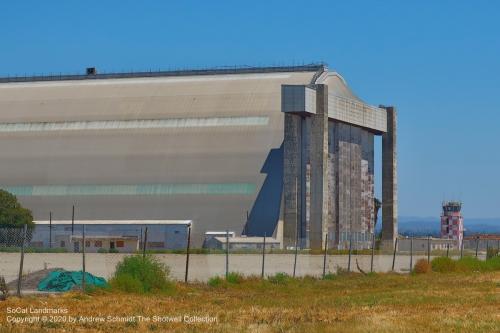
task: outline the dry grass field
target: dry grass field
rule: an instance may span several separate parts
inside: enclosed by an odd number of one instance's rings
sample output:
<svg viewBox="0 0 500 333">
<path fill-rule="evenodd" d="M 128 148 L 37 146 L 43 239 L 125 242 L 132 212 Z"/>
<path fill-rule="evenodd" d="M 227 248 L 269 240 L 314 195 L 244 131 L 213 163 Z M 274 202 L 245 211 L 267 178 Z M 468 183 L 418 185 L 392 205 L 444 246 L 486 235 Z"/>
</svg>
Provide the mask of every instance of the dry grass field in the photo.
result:
<svg viewBox="0 0 500 333">
<path fill-rule="evenodd" d="M 407 275 L 391 274 L 336 276 L 329 280 L 317 280 L 310 278 L 270 282 L 252 278 L 235 284 L 224 283 L 215 287 L 204 284 L 178 285 L 175 292 L 170 295 L 138 295 L 124 294 L 108 291 L 96 291 L 86 295 L 75 292 L 54 296 L 27 296 L 21 299 L 14 297 L 0 303 L 0 332 L 148 332 L 366 332 L 500 332 L 500 271 L 487 273 L 463 273 Z M 102 317 L 109 321 L 104 323 L 80 322 L 75 323 L 37 322 L 30 324 L 7 323 L 8 316 L 20 318 L 38 315 L 7 314 L 8 310 L 19 308 L 62 308 L 68 311 L 60 317 Z M 188 323 L 184 321 L 184 315 L 191 319 L 196 315 L 200 317 L 210 316 L 216 318 L 216 323 Z M 150 317 L 150 322 L 112 322 L 117 317 L 138 316 Z M 177 318 L 182 322 L 161 323 L 153 322 L 154 316 Z"/>
</svg>

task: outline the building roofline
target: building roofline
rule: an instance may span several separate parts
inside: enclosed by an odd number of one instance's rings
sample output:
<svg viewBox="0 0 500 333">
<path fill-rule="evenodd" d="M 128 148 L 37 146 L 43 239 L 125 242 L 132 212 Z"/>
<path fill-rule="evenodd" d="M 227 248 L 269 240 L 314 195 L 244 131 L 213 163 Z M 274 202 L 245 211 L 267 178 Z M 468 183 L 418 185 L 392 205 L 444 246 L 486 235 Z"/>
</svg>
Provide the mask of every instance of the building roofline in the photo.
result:
<svg viewBox="0 0 500 333">
<path fill-rule="evenodd" d="M 190 69 L 159 71 L 118 72 L 112 73 L 82 74 L 37 75 L 27 76 L 16 76 L 0 77 L 0 83 L 32 82 L 55 81 L 62 81 L 111 79 L 134 78 L 174 77 L 185 76 L 218 75 L 243 74 L 277 73 L 292 72 L 324 72 L 328 66 L 324 63 L 312 63 L 310 64 L 295 66 L 280 66 L 258 67 L 247 66 L 223 67 L 218 67 L 202 69 Z"/>
<path fill-rule="evenodd" d="M 188 225 L 192 224 L 192 220 L 75 220 L 74 223 L 76 225 Z M 73 221 L 69 220 L 53 220 L 51 225 L 71 225 Z M 43 220 L 36 220 L 38 221 L 33 221 L 35 225 L 49 225 L 51 221 Z"/>
<path fill-rule="evenodd" d="M 248 237 L 229 237 L 227 240 L 231 243 L 239 243 L 258 244 L 262 244 L 264 239 L 264 237 L 257 237 L 252 236 Z M 268 237 L 266 237 L 266 242 L 269 243 L 280 243 L 280 241 L 274 238 Z M 224 237 L 214 237 L 214 239 L 222 243 L 226 243 L 226 238 Z"/>
<path fill-rule="evenodd" d="M 115 239 L 126 240 L 139 240 L 139 236 L 134 236 L 114 235 L 96 235 L 88 234 L 90 235 L 85 235 L 86 240 L 105 239 L 112 239 L 117 240 Z M 63 235 L 65 236 L 69 236 L 71 240 L 72 239 L 83 239 L 83 235 Z"/>
</svg>

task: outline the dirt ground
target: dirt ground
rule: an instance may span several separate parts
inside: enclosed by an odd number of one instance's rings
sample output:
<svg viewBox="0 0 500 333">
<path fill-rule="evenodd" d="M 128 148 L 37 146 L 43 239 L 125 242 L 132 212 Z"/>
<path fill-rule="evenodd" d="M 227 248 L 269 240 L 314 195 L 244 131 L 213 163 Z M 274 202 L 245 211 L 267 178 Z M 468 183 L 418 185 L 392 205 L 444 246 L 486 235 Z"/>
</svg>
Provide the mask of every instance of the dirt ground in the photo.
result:
<svg viewBox="0 0 500 333">
<path fill-rule="evenodd" d="M 54 271 L 63 270 L 60 268 L 54 268 L 50 269 L 44 269 L 29 273 L 23 275 L 21 280 L 22 286 L 22 290 L 37 290 L 39 282 L 43 279 L 50 273 Z M 10 292 L 17 290 L 17 289 L 18 278 L 6 284 Z"/>
<path fill-rule="evenodd" d="M 178 284 L 175 293 L 168 295 L 146 295 L 122 294 L 109 291 L 99 291 L 89 295 L 73 292 L 55 296 L 12 297 L 0 304 L 0 332 L 142 332 L 480 332 L 500 332 L 500 272 L 485 273 L 433 273 L 418 275 L 399 274 L 349 275 L 336 276 L 331 280 L 320 280 L 309 278 L 291 280 L 280 283 L 250 279 L 237 284 L 225 284 L 215 287 L 204 284 Z M 56 315 L 28 313 L 31 311 L 64 311 Z M 43 317 L 47 320 L 27 322 L 28 318 Z M 11 313 L 17 309 L 26 309 L 27 313 Z"/>
</svg>

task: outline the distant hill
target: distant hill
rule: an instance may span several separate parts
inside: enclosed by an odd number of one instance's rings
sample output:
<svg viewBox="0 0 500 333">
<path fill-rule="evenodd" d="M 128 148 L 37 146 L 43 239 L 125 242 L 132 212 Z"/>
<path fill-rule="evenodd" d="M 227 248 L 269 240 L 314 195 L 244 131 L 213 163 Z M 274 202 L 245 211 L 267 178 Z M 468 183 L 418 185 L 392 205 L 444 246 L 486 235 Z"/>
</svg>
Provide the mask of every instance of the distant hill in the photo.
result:
<svg viewBox="0 0 500 333">
<path fill-rule="evenodd" d="M 440 230 L 440 217 L 419 217 L 403 216 L 399 218 L 398 223 L 399 233 L 403 235 L 413 235 L 417 236 L 426 235 L 439 236 Z M 465 235 L 469 234 L 480 233 L 500 234 L 500 218 L 464 218 Z M 380 229 L 381 225 L 381 219 L 379 218 L 377 229 Z"/>
</svg>

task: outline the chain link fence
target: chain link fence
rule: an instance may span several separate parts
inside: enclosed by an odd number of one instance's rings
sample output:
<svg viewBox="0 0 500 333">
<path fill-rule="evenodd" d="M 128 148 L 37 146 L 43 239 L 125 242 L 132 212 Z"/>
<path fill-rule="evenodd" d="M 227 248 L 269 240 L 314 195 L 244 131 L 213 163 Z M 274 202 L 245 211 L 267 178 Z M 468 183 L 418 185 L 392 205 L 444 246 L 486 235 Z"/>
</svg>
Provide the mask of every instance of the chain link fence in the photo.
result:
<svg viewBox="0 0 500 333">
<path fill-rule="evenodd" d="M 158 241 L 157 232 L 150 227 L 142 227 L 121 229 L 117 227 L 110 228 L 104 233 L 96 225 L 77 225 L 61 227 L 63 232 L 56 232 L 48 227 L 44 230 L 34 232 L 29 228 L 0 228 L 0 276 L 4 278 L 10 294 L 35 293 L 39 282 L 50 272 L 55 270 L 82 271 L 108 279 L 112 277 L 117 264 L 127 256 L 136 255 L 151 255 L 169 267 L 171 277 L 178 281 L 203 282 L 215 276 L 224 276 L 231 272 L 237 272 L 245 276 L 267 277 L 279 273 L 285 273 L 291 276 L 313 276 L 320 277 L 330 273 L 336 273 L 340 270 L 354 272 L 388 272 L 409 273 L 419 259 L 431 260 L 437 256 L 448 256 L 455 259 L 465 256 L 474 256 L 484 261 L 488 248 L 500 248 L 500 242 L 483 240 L 464 240 L 461 247 L 457 247 L 455 241 L 428 237 L 399 237 L 393 249 L 379 250 L 377 241 L 373 238 L 370 247 L 366 248 L 366 241 L 362 240 L 364 246 L 358 246 L 352 240 L 347 249 L 341 250 L 332 249 L 317 251 L 294 249 L 282 250 L 273 242 L 273 238 L 262 237 L 252 248 L 241 248 L 230 242 L 230 232 L 219 247 L 214 249 L 191 248 L 191 227 L 187 226 L 184 233 L 174 231 L 166 238 L 172 240 L 170 246 Z"/>
</svg>

